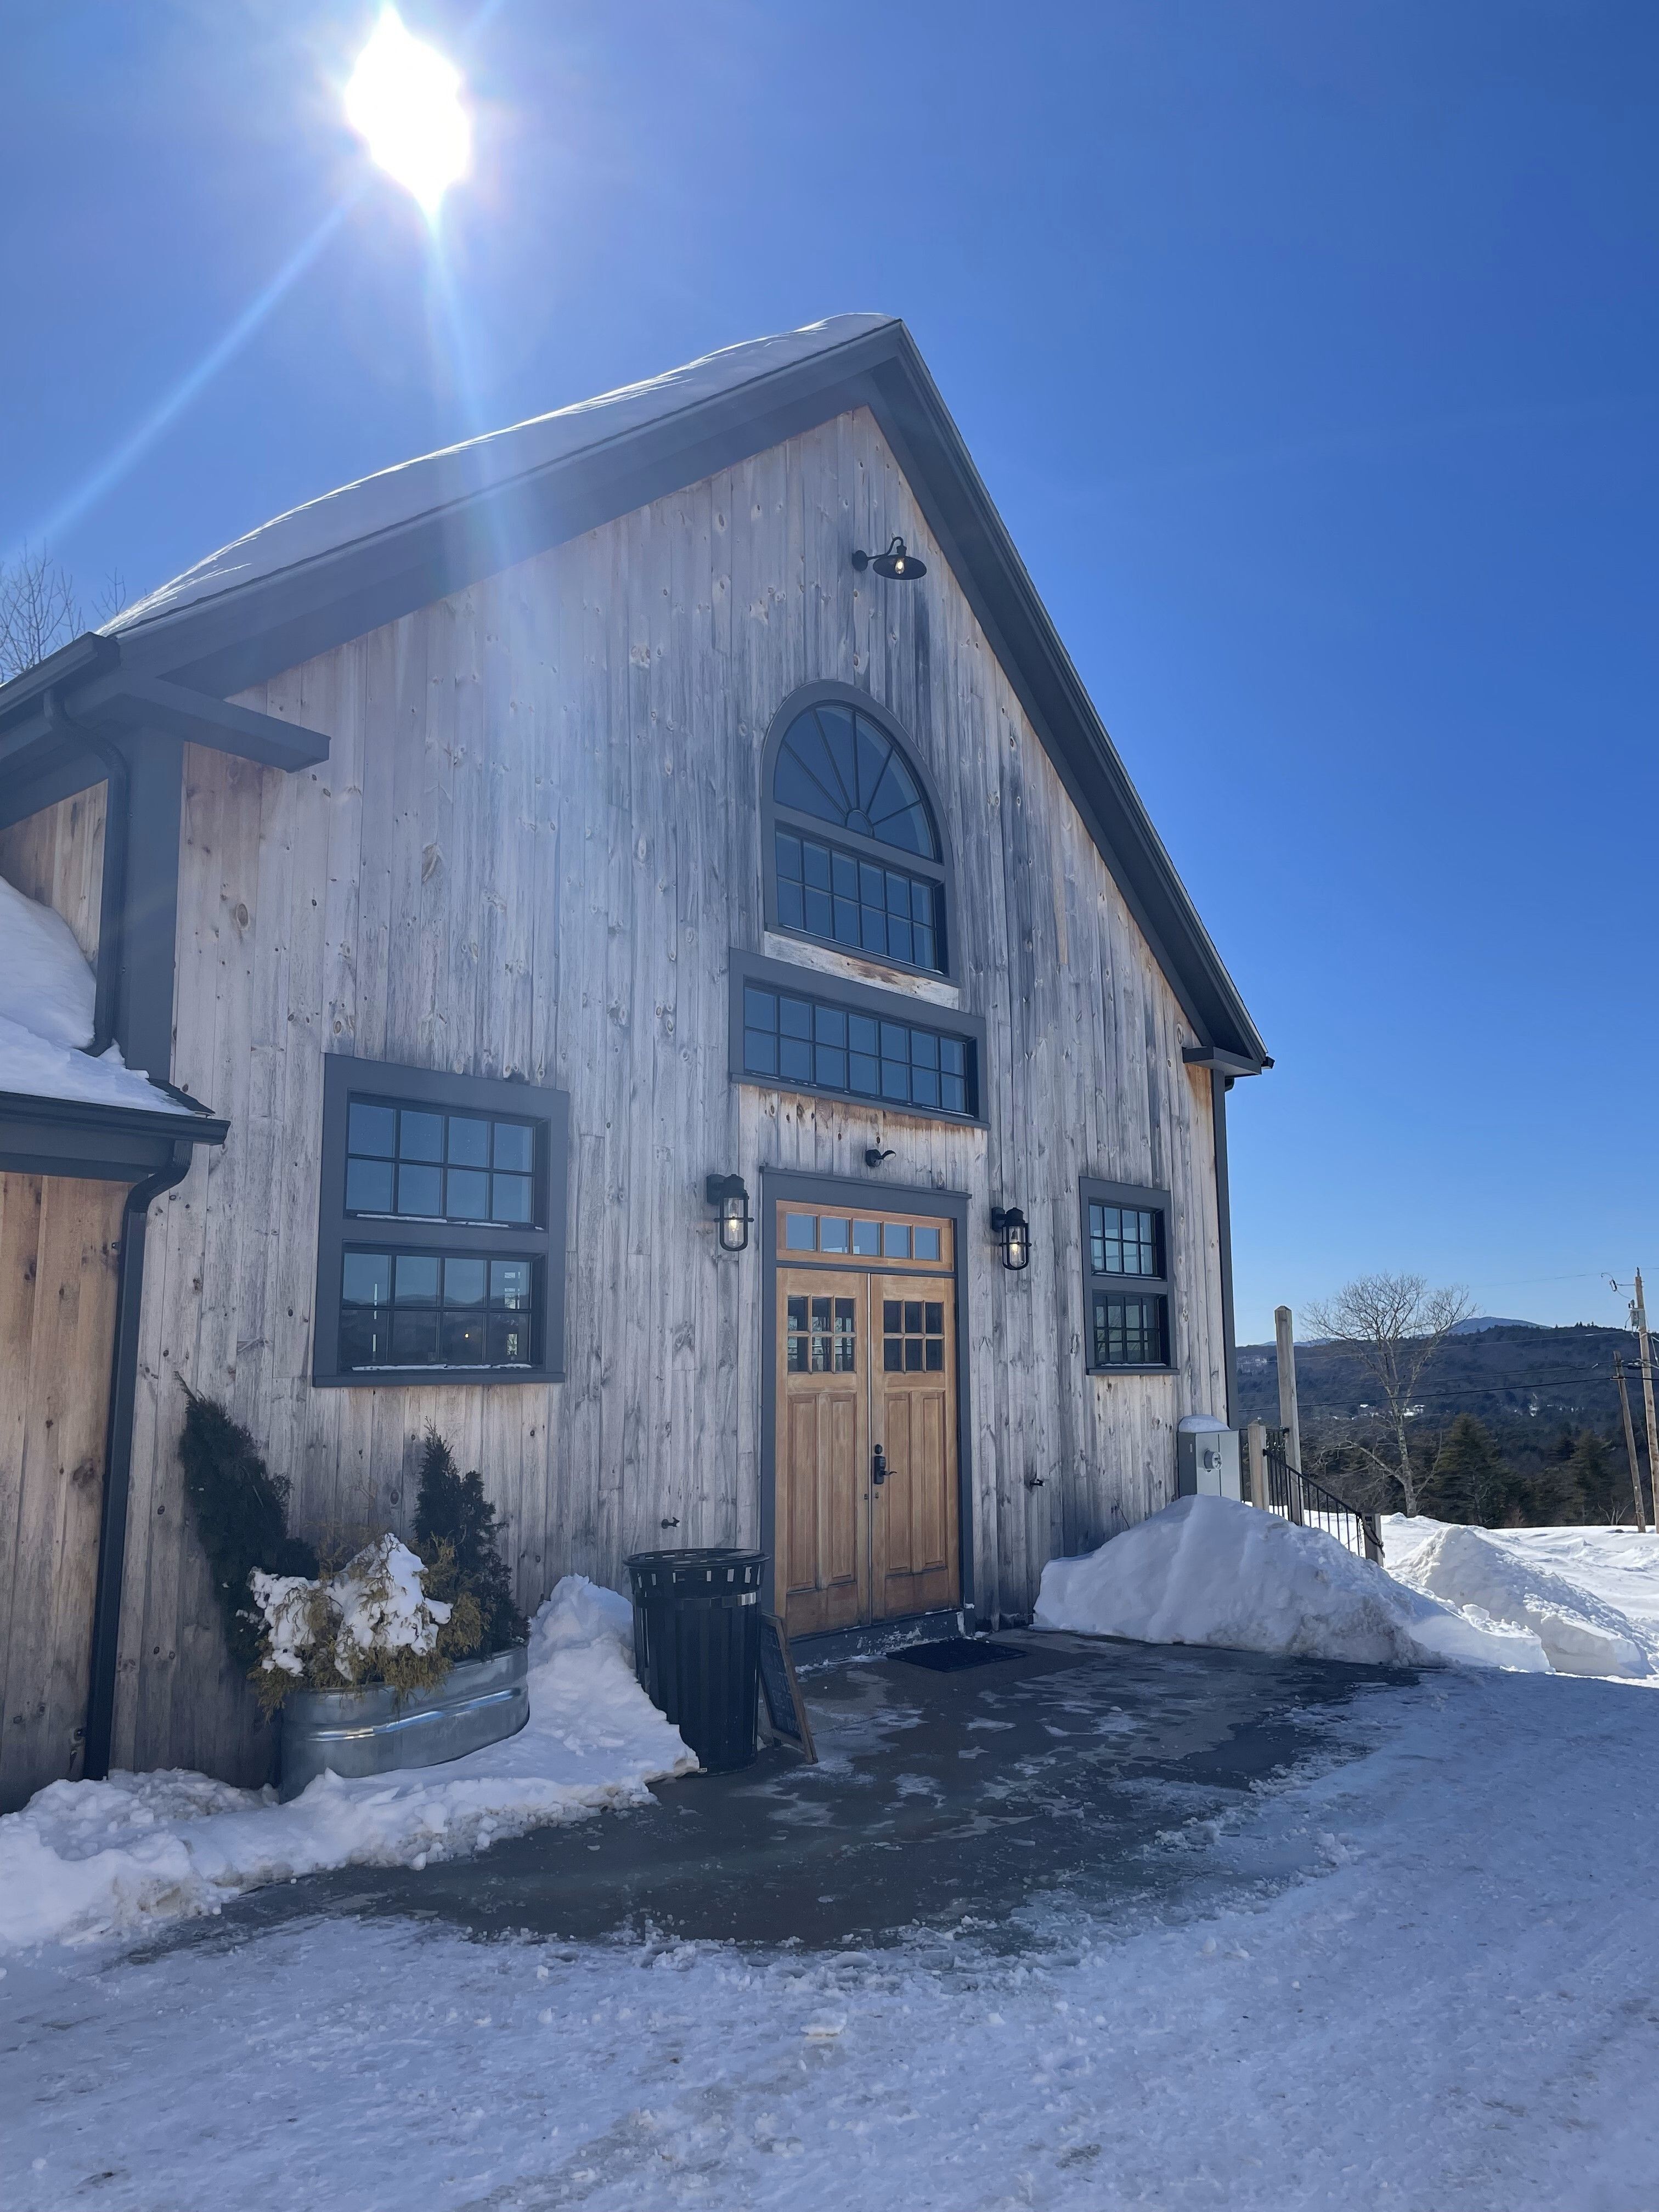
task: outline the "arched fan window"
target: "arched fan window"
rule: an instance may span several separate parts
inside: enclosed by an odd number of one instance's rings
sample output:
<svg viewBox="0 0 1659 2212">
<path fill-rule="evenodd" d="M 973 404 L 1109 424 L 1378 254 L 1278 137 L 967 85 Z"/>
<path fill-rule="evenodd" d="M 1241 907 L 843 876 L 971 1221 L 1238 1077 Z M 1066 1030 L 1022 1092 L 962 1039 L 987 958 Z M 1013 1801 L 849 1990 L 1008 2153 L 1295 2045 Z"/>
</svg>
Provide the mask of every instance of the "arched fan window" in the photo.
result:
<svg viewBox="0 0 1659 2212">
<path fill-rule="evenodd" d="M 896 738 L 874 715 L 848 702 L 830 697 L 806 707 L 789 721 L 775 749 L 771 786 L 774 921 L 782 929 L 882 960 L 929 972 L 946 973 L 945 870 L 939 828 L 921 778 Z"/>
</svg>

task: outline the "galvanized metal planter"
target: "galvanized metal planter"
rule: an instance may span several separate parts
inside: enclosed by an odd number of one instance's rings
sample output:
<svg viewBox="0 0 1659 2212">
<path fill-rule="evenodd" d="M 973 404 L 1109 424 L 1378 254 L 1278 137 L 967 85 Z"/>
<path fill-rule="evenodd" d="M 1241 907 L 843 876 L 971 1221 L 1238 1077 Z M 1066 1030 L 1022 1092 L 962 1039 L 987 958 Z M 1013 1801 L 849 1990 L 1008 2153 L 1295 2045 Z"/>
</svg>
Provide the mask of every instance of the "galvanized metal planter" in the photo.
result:
<svg viewBox="0 0 1659 2212">
<path fill-rule="evenodd" d="M 455 1665 L 438 1689 L 402 1696 L 385 1685 L 338 1692 L 301 1691 L 290 1693 L 283 1708 L 280 1799 L 287 1802 L 324 1771 L 349 1778 L 443 1764 L 516 1734 L 528 1721 L 527 1649 L 522 1646 Z"/>
</svg>

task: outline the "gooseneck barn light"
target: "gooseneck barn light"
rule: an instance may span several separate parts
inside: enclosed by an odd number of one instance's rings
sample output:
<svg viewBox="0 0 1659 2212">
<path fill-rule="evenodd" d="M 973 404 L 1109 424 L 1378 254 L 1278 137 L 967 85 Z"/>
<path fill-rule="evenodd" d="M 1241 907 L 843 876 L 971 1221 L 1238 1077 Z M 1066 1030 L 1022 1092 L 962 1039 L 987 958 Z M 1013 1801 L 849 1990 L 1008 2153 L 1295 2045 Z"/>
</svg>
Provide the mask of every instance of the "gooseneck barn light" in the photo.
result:
<svg viewBox="0 0 1659 2212">
<path fill-rule="evenodd" d="M 863 550 L 855 550 L 852 556 L 853 567 L 860 573 L 868 568 L 884 578 L 904 581 L 918 580 L 927 574 L 926 563 L 908 551 L 903 538 L 895 535 L 884 553 L 872 555 Z"/>
<path fill-rule="evenodd" d="M 999 1206 L 992 1209 L 990 1218 L 992 1230 L 1000 1242 L 1002 1263 L 1006 1269 L 1015 1272 L 1022 1271 L 1029 1266 L 1030 1255 L 1030 1228 L 1024 1212 L 1017 1207 L 1006 1209 Z"/>
<path fill-rule="evenodd" d="M 747 1248 L 751 1218 L 749 1195 L 740 1176 L 710 1174 L 706 1180 L 706 1201 L 715 1212 L 718 1240 L 721 1250 L 738 1254 Z"/>
</svg>

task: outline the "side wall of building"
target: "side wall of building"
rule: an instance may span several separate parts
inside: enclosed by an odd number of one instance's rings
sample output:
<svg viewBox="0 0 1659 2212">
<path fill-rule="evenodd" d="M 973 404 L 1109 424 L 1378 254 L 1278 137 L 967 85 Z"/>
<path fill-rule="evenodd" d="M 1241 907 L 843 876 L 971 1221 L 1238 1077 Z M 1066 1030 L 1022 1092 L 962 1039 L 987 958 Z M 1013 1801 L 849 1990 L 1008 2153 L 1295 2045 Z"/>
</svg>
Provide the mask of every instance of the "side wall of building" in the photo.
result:
<svg viewBox="0 0 1659 2212">
<path fill-rule="evenodd" d="M 227 1400 L 294 1483 L 297 1517 L 341 1529 L 408 1519 L 414 1454 L 428 1421 L 487 1476 L 526 1603 L 573 1568 L 607 1581 L 675 1515 L 680 1541 L 756 1540 L 763 1462 L 759 1255 L 718 1256 L 702 1197 L 706 1173 L 783 1166 L 869 1181 L 865 1147 L 894 1148 L 878 1184 L 896 1200 L 917 1184 L 971 1194 L 969 1348 L 976 1601 L 987 1613 L 1027 1613 L 1044 1559 L 1095 1542 L 1166 1500 L 1180 1414 L 1225 1408 L 1218 1237 L 1209 1079 L 1182 1065 L 1190 1031 L 869 415 L 857 412 L 545 554 L 260 687 L 247 703 L 331 733 L 328 765 L 294 776 L 192 750 L 184 804 L 174 1079 L 231 1118 L 231 1139 L 156 1209 L 146 1289 L 117 1762 L 190 1764 L 252 1777 L 263 1764 L 240 1686 L 216 1674 L 214 1610 L 179 1506 L 180 1380 Z M 733 950 L 801 957 L 763 931 L 758 773 L 767 726 L 794 688 L 826 678 L 866 690 L 908 732 L 938 785 L 954 855 L 961 1003 L 988 1022 L 983 1131 L 730 1082 L 727 961 Z M 331 1052 L 557 1085 L 572 1094 L 566 1381 L 556 1386 L 313 1389 L 310 1374 L 323 1060 Z M 1084 1374 L 1077 1177 L 1084 1173 L 1172 1189 L 1176 1373 L 1103 1380 Z M 992 1203 L 1020 1204 L 1034 1224 L 1036 1257 L 1023 1277 L 1000 1268 L 986 1218 Z M 857 574 L 849 555 L 899 532 L 930 564 L 919 587 Z"/>
<path fill-rule="evenodd" d="M 0 1172 L 0 1813 L 15 1808 L 46 1783 L 78 1774 L 87 1695 L 121 1213 L 127 1186 Z M 94 788 L 0 830 L 0 877 L 64 916 L 89 959 L 97 951 L 104 798 Z"/>
</svg>

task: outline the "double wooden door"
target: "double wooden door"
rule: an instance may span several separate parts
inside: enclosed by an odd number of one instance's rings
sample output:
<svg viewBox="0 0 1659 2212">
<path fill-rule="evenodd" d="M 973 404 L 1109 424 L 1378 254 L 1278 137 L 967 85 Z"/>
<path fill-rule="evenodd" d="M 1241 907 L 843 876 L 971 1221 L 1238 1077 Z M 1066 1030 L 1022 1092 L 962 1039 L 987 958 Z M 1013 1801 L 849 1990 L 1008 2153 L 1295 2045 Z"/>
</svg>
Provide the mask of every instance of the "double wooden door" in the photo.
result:
<svg viewBox="0 0 1659 2212">
<path fill-rule="evenodd" d="M 875 1622 L 957 1605 L 961 1590 L 954 1255 L 949 1219 L 866 1212 L 782 1201 L 777 1206 L 777 1397 L 775 1549 L 781 1601 L 791 1635 Z"/>
</svg>

